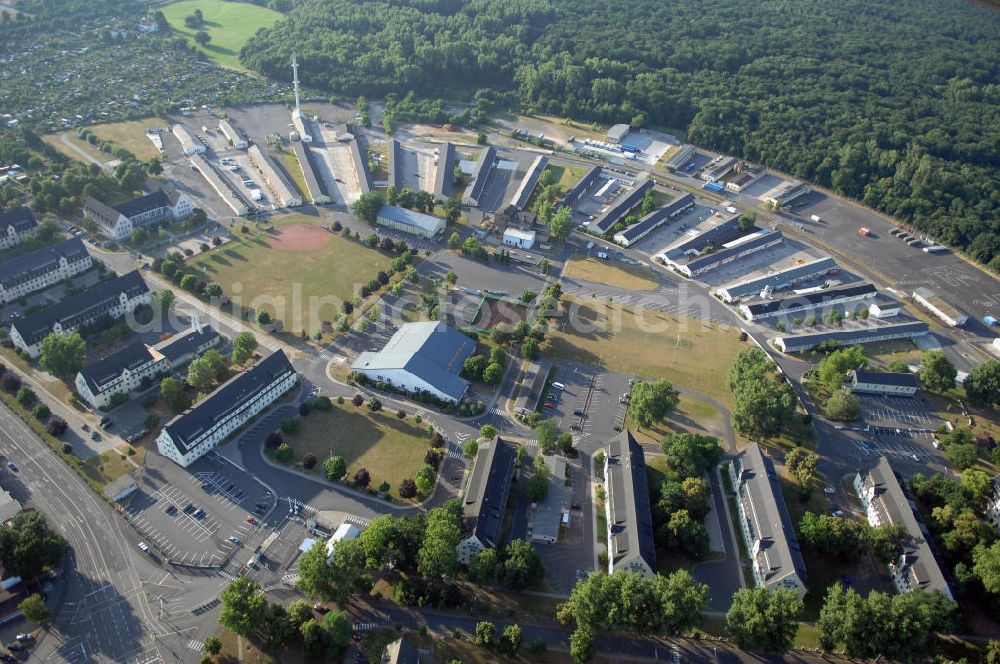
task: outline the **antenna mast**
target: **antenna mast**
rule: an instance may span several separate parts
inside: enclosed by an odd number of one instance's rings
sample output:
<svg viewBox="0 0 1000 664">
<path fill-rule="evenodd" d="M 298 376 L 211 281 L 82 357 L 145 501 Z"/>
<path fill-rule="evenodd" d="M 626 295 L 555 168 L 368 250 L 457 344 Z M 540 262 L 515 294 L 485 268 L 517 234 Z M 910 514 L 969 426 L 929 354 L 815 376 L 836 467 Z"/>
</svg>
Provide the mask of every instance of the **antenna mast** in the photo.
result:
<svg viewBox="0 0 1000 664">
<path fill-rule="evenodd" d="M 293 52 L 292 61 L 295 104 L 295 111 L 300 113 L 300 93 L 299 82 L 297 73 L 298 69 L 298 65 L 296 56 Z"/>
</svg>

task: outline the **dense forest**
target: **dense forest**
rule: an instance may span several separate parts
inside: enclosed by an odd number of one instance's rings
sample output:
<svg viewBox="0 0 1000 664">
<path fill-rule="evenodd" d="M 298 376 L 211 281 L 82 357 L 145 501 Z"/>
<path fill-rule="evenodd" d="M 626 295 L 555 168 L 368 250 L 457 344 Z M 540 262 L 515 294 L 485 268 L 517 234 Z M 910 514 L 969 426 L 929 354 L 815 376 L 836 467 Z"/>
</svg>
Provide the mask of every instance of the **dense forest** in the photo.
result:
<svg viewBox="0 0 1000 664">
<path fill-rule="evenodd" d="M 1000 14 L 987 6 L 953 0 L 841 1 L 818 3 L 811 0 L 690 0 L 685 2 L 635 0 L 613 3 L 590 0 L 300 0 L 274 28 L 260 32 L 240 54 L 244 64 L 275 78 L 288 79 L 291 51 L 297 51 L 306 84 L 340 93 L 376 95 L 414 91 L 420 97 L 493 98 L 500 107 L 598 121 L 653 125 L 684 131 L 692 142 L 762 163 L 848 195 L 910 223 L 1000 270 L 1000 29 Z"/>
</svg>

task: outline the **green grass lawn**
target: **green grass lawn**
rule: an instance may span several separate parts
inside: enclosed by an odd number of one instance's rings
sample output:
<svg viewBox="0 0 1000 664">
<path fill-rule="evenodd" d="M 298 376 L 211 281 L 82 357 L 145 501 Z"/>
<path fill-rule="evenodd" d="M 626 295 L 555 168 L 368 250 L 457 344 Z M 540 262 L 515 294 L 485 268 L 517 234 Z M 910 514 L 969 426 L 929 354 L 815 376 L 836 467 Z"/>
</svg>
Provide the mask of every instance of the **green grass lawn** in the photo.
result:
<svg viewBox="0 0 1000 664">
<path fill-rule="evenodd" d="M 570 314 L 562 322 L 562 329 L 549 332 L 542 348 L 542 355 L 551 360 L 572 361 L 655 379 L 663 378 L 715 398 L 725 404 L 731 403 L 731 397 L 725 387 L 725 379 L 729 365 L 739 350 L 748 346 L 740 340 L 736 329 L 723 329 L 712 323 L 652 310 L 637 310 L 615 303 L 567 297 L 563 300 Z"/>
<path fill-rule="evenodd" d="M 156 117 L 146 119 L 91 126 L 90 130 L 101 139 L 128 150 L 139 159 L 146 161 L 161 154 L 146 135 L 146 129 L 165 126 L 166 121 Z"/>
<path fill-rule="evenodd" d="M 390 494 L 399 499 L 398 488 L 403 479 L 413 479 L 416 473 L 424 464 L 424 457 L 431 441 L 425 426 L 416 424 L 409 418 L 400 421 L 393 413 L 371 413 L 366 406 L 356 407 L 347 403 L 328 412 L 314 412 L 307 417 L 300 418 L 300 430 L 294 434 L 284 435 L 284 439 L 294 450 L 293 464 L 299 464 L 306 453 L 313 453 L 319 461 L 310 473 L 322 475 L 324 461 L 332 455 L 343 456 L 348 466 L 348 475 L 352 476 L 360 468 L 365 467 L 371 475 L 371 487 L 377 488 L 384 479 L 391 485 Z"/>
<path fill-rule="evenodd" d="M 290 251 L 272 247 L 267 233 L 250 226 L 250 232 L 234 231 L 235 239 L 207 252 L 196 255 L 186 261 L 186 270 L 204 280 L 218 282 L 235 303 L 238 296 L 240 306 L 268 311 L 275 318 L 283 320 L 285 329 L 294 335 L 304 328 L 311 334 L 319 330 L 323 320 L 332 321 L 340 311 L 341 301 L 353 299 L 356 285 L 366 284 L 381 270 L 387 269 L 392 260 L 391 256 L 335 234 L 327 234 L 329 240 L 324 246 L 308 251 Z M 279 229 L 295 223 L 321 224 L 319 217 L 295 213 L 272 217 L 270 222 Z"/>
<path fill-rule="evenodd" d="M 223 66 L 239 70 L 246 70 L 239 62 L 239 53 L 244 44 L 261 28 L 270 27 L 281 17 L 280 13 L 264 7 L 242 2 L 228 2 L 221 0 L 180 0 L 182 1 L 164 5 L 161 9 L 175 31 L 193 41 L 193 37 L 198 30 L 204 30 L 212 37 L 207 47 L 196 47 L 214 61 Z M 200 9 L 204 18 L 204 23 L 201 27 L 193 29 L 185 26 L 185 18 L 193 13 L 195 9 Z"/>
</svg>

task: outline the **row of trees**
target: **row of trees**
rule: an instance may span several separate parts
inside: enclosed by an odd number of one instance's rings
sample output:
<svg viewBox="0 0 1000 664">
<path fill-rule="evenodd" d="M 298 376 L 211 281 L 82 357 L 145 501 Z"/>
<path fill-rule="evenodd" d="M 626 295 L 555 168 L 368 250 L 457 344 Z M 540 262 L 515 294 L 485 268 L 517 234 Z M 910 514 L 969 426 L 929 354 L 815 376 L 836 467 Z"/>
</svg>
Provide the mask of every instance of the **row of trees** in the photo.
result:
<svg viewBox="0 0 1000 664">
<path fill-rule="evenodd" d="M 666 477 L 659 487 L 653 487 L 651 494 L 655 537 L 658 544 L 669 549 L 680 551 L 695 559 L 701 558 L 707 553 L 709 545 L 709 534 L 703 522 L 710 509 L 709 504 L 710 488 L 704 477 L 719 463 L 722 451 L 715 437 L 686 433 L 668 435 L 661 443 L 666 462 Z"/>
</svg>

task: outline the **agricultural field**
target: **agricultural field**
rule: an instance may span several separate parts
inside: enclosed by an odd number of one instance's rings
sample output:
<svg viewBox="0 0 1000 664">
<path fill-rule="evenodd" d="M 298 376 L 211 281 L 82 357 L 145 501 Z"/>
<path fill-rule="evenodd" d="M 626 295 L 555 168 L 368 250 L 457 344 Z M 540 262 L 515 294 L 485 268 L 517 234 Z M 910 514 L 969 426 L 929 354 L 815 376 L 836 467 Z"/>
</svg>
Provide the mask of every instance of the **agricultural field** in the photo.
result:
<svg viewBox="0 0 1000 664">
<path fill-rule="evenodd" d="M 563 276 L 585 281 L 638 291 L 651 291 L 659 288 L 659 282 L 655 280 L 655 274 L 649 266 L 622 264 L 613 264 L 606 261 L 589 258 L 573 258 L 567 261 L 563 270 Z"/>
<path fill-rule="evenodd" d="M 725 387 L 725 379 L 731 360 L 747 345 L 740 341 L 736 329 L 726 329 L 691 318 L 649 310 L 637 310 L 620 304 L 568 297 L 563 300 L 569 311 L 561 329 L 549 332 L 542 347 L 543 356 L 554 361 L 568 361 L 597 366 L 612 371 L 635 374 L 647 378 L 664 379 L 715 398 L 725 404 L 731 404 L 731 397 Z"/>
<path fill-rule="evenodd" d="M 196 47 L 214 62 L 226 67 L 243 71 L 247 69 L 239 63 L 239 54 L 242 47 L 260 28 L 271 27 L 282 15 L 270 9 L 247 3 L 218 0 L 182 0 L 162 7 L 163 13 L 176 32 L 187 37 L 193 41 L 195 34 L 200 30 L 206 31 L 212 40 L 205 46 Z M 185 18 L 193 13 L 196 9 L 200 9 L 204 18 L 204 24 L 197 28 L 190 28 L 185 23 Z"/>
<path fill-rule="evenodd" d="M 334 455 L 344 456 L 350 478 L 361 468 L 366 468 L 371 476 L 370 487 L 378 487 L 383 480 L 389 482 L 391 495 L 399 500 L 398 488 L 403 479 L 413 479 L 424 463 L 424 458 L 431 441 L 426 428 L 409 419 L 399 420 L 395 414 L 382 411 L 373 413 L 364 405 L 359 408 L 347 403 L 328 412 L 315 411 L 307 417 L 300 418 L 300 428 L 296 433 L 283 435 L 285 442 L 292 447 L 294 454 L 292 463 L 300 465 L 304 455 L 311 452 L 319 462 L 308 472 L 322 476 L 324 461 Z"/>
<path fill-rule="evenodd" d="M 394 257 L 322 229 L 320 217 L 294 213 L 270 218 L 274 230 L 269 232 L 249 225 L 247 234 L 236 230 L 233 240 L 207 252 L 196 255 L 185 262 L 186 271 L 208 282 L 217 282 L 234 303 L 268 313 L 284 322 L 284 328 L 294 334 L 304 329 L 311 334 L 321 330 L 321 322 L 335 320 L 343 301 L 354 299 L 357 289 L 388 267 Z"/>
</svg>

